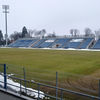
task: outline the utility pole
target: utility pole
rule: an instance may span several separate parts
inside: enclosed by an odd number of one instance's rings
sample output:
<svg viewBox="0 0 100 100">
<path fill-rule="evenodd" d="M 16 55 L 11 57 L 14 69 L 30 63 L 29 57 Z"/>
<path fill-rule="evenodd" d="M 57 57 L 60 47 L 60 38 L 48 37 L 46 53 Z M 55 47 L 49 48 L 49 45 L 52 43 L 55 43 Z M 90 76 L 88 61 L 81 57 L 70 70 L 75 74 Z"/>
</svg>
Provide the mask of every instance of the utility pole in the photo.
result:
<svg viewBox="0 0 100 100">
<path fill-rule="evenodd" d="M 5 13 L 5 29 L 6 35 L 5 33 L 6 44 L 6 48 L 8 44 L 8 33 L 7 20 L 7 14 L 9 13 L 8 8 L 9 10 L 9 5 L 2 5 L 2 9 L 4 9 L 3 13 Z"/>
</svg>

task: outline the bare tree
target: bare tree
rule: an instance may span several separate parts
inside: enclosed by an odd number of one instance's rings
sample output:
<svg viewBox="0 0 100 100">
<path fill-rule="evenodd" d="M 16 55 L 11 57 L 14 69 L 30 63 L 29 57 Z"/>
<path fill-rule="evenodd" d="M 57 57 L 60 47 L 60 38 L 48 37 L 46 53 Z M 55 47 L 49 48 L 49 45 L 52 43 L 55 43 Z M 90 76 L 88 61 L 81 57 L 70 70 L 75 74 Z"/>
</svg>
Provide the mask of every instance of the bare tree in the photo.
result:
<svg viewBox="0 0 100 100">
<path fill-rule="evenodd" d="M 96 39 L 99 39 L 100 37 L 100 29 L 95 31 L 95 35 Z"/>
<path fill-rule="evenodd" d="M 45 28 L 44 30 L 43 28 L 41 31 L 41 38 L 43 38 L 45 36 L 46 32 Z"/>
<path fill-rule="evenodd" d="M 0 31 L 0 41 L 4 40 L 3 39 L 3 34 L 1 30 Z"/>
<path fill-rule="evenodd" d="M 46 35 L 46 31 L 47 30 L 43 29 L 38 31 L 36 29 L 34 32 L 34 36 L 41 37 L 41 38 L 44 37 L 45 33 Z"/>
<path fill-rule="evenodd" d="M 34 32 L 34 36 L 39 36 L 41 33 L 41 31 L 39 31 L 35 30 Z"/>
<path fill-rule="evenodd" d="M 85 28 L 85 36 L 90 36 L 92 34 L 92 30 L 89 28 Z"/>
<path fill-rule="evenodd" d="M 71 28 L 70 33 L 72 36 L 77 36 L 79 34 L 79 30 L 77 29 L 72 29 Z"/>
<path fill-rule="evenodd" d="M 79 34 L 79 30 L 78 29 L 74 29 L 74 36 L 77 36 Z"/>
<path fill-rule="evenodd" d="M 47 36 L 48 38 L 52 38 L 57 36 L 53 33 L 49 33 Z"/>
<path fill-rule="evenodd" d="M 15 41 L 16 40 L 20 38 L 22 38 L 22 33 L 20 32 L 15 31 L 14 33 L 10 35 L 10 39 Z"/>
<path fill-rule="evenodd" d="M 33 37 L 33 35 L 35 30 L 29 29 L 28 30 L 28 37 Z"/>
<path fill-rule="evenodd" d="M 74 32 L 73 28 L 72 30 L 71 28 L 70 33 L 73 37 Z"/>
</svg>

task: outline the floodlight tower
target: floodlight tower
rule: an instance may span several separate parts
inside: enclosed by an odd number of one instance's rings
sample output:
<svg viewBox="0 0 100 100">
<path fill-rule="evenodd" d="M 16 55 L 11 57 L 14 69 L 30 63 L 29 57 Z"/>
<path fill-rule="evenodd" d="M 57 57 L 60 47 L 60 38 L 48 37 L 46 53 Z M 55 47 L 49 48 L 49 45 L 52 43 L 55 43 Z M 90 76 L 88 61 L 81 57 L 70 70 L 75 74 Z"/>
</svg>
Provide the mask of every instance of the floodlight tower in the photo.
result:
<svg viewBox="0 0 100 100">
<path fill-rule="evenodd" d="M 8 34 L 7 21 L 7 14 L 9 13 L 8 8 L 9 10 L 9 5 L 2 5 L 2 9 L 4 9 L 3 13 L 5 13 L 5 30 L 6 34 L 5 35 L 6 43 L 6 47 L 8 44 Z"/>
</svg>

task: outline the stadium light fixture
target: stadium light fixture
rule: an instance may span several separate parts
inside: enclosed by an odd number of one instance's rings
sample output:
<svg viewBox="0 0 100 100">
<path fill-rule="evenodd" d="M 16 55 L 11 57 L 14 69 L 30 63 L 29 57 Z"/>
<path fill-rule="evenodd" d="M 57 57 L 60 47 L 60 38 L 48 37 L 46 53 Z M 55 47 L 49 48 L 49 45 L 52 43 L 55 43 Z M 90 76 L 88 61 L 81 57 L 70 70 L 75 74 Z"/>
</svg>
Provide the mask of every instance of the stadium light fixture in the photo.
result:
<svg viewBox="0 0 100 100">
<path fill-rule="evenodd" d="M 5 36 L 6 42 L 6 47 L 8 44 L 8 33 L 7 20 L 7 14 L 9 13 L 8 8 L 9 10 L 9 5 L 2 5 L 2 9 L 4 10 L 3 13 L 5 13 L 5 32 L 6 32 Z"/>
</svg>

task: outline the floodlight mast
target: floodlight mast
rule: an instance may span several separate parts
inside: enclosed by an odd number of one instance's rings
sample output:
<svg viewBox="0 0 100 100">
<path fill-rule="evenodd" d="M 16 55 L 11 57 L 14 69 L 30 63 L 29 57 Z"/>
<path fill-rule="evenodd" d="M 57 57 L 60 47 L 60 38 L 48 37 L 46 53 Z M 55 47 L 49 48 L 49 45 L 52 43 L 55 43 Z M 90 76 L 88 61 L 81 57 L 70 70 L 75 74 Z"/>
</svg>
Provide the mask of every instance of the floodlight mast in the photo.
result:
<svg viewBox="0 0 100 100">
<path fill-rule="evenodd" d="M 9 6 L 10 5 L 2 5 L 2 9 L 4 9 L 3 13 L 5 13 L 5 29 L 6 35 L 5 33 L 6 44 L 6 48 L 8 45 L 8 33 L 7 20 L 7 13 L 10 13 L 8 12 Z"/>
</svg>

